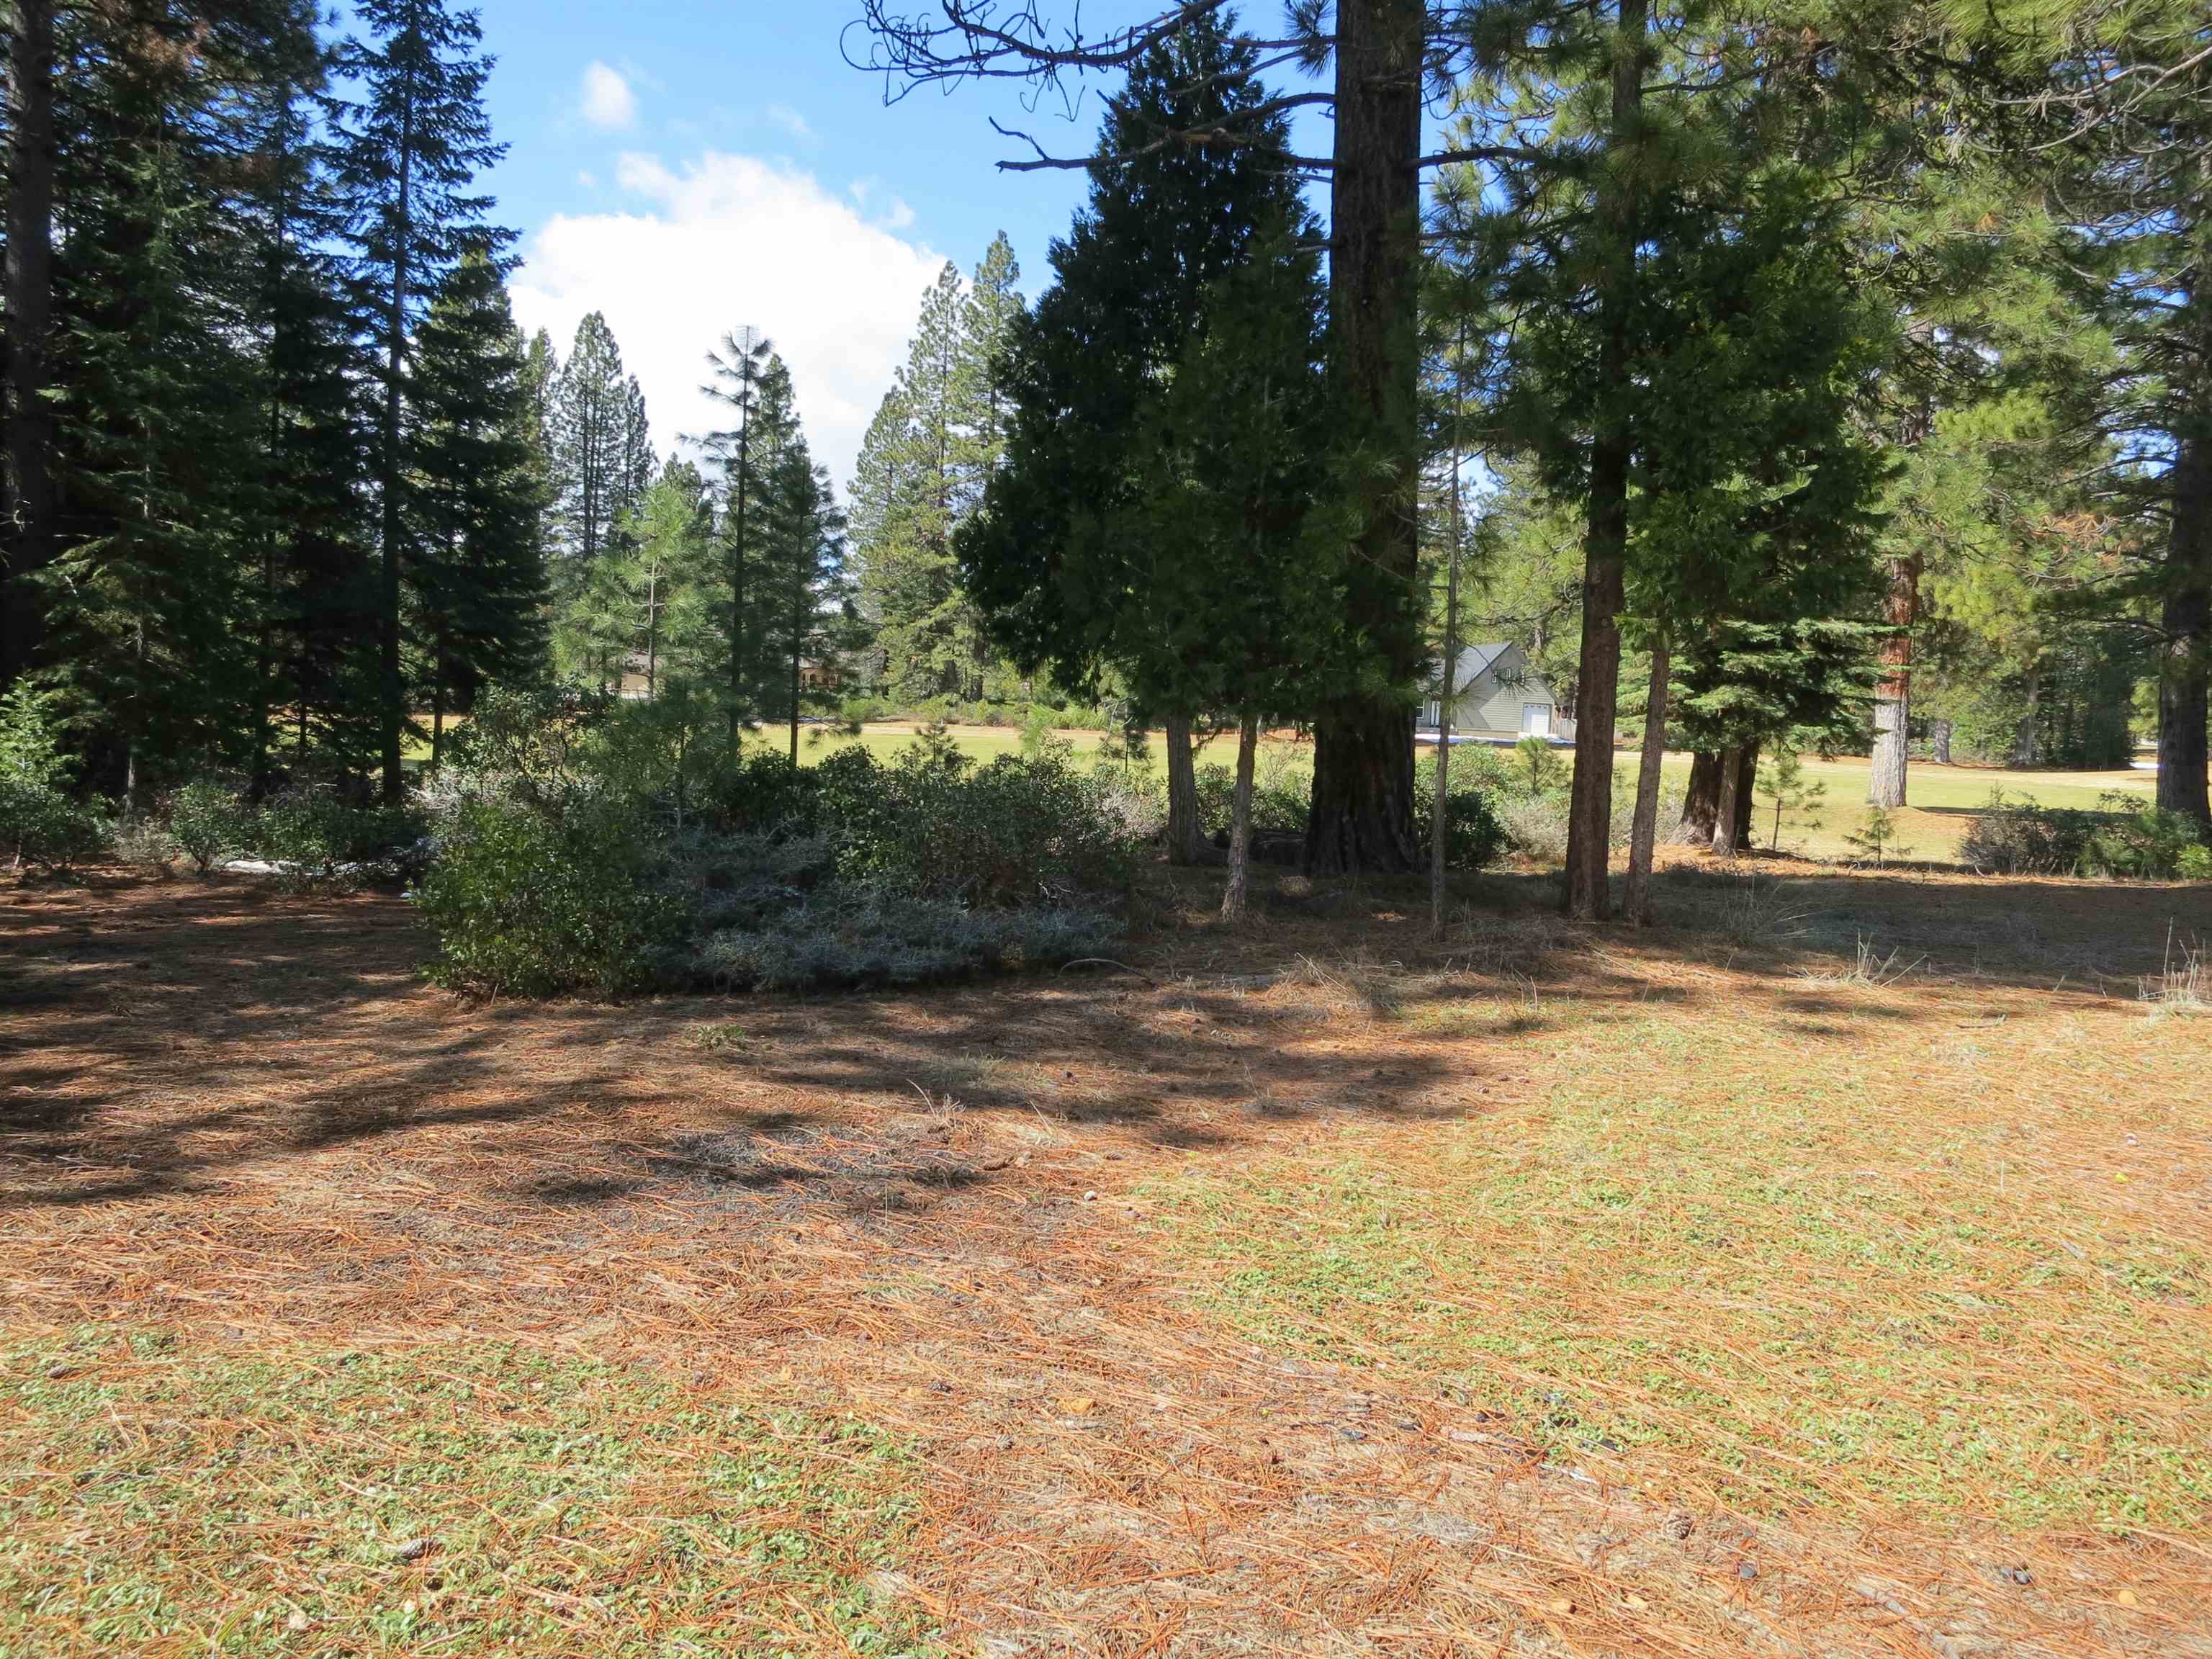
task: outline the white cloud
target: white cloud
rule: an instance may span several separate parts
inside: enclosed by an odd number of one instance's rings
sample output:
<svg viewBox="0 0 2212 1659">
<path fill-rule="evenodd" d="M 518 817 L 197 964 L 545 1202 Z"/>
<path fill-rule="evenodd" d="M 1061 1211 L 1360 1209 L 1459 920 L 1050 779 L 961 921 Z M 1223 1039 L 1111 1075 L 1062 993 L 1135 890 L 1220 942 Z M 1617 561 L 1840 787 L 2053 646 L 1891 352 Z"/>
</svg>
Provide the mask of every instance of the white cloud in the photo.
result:
<svg viewBox="0 0 2212 1659">
<path fill-rule="evenodd" d="M 512 288 L 518 319 L 527 331 L 547 327 L 564 354 L 581 316 L 603 311 L 630 368 L 645 389 L 656 448 L 668 453 L 681 434 L 701 434 L 720 424 L 722 412 L 699 392 L 706 354 L 728 330 L 750 324 L 766 332 L 793 372 L 801 415 L 817 457 L 830 467 L 842 493 L 866 425 L 904 356 L 923 293 L 942 264 L 942 257 L 873 222 L 801 169 L 752 157 L 711 151 L 673 171 L 658 157 L 627 154 L 619 161 L 617 185 L 635 201 L 628 211 L 556 216 L 530 238 Z"/>
<path fill-rule="evenodd" d="M 778 103 L 769 106 L 765 112 L 769 120 L 799 140 L 811 140 L 814 136 L 813 130 L 802 114 L 789 106 Z"/>
<path fill-rule="evenodd" d="M 621 72 L 597 59 L 587 66 L 582 76 L 580 111 L 586 121 L 594 127 L 609 131 L 626 130 L 634 125 L 637 115 L 637 100 L 630 84 Z"/>
</svg>

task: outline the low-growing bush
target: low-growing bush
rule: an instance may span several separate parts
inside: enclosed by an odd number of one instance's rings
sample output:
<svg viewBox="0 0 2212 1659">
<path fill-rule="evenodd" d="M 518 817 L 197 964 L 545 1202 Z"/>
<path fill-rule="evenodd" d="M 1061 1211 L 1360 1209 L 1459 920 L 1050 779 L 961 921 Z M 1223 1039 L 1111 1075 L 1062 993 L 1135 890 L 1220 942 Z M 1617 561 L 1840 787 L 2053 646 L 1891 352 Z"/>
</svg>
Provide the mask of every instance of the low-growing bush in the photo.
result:
<svg viewBox="0 0 2212 1659">
<path fill-rule="evenodd" d="M 1119 939 L 1122 926 L 1110 911 L 1085 908 L 976 911 L 944 900 L 904 896 L 869 889 L 832 886 L 773 918 L 772 924 L 727 928 L 706 935 L 690 959 L 695 977 L 713 988 L 778 990 L 916 985 L 956 980 L 981 974 L 1060 965 L 1109 950 Z"/>
<path fill-rule="evenodd" d="M 245 849 L 254 837 L 252 812 L 233 791 L 213 779 L 193 780 L 175 792 L 168 802 L 167 833 L 176 851 L 191 860 L 200 876 L 207 876 L 217 864 Z"/>
<path fill-rule="evenodd" d="M 143 817 L 117 821 L 107 831 L 106 851 L 118 864 L 151 871 L 165 878 L 173 873 L 175 864 L 186 854 L 162 823 Z"/>
<path fill-rule="evenodd" d="M 417 810 L 353 804 L 328 784 L 300 783 L 285 789 L 264 805 L 253 829 L 253 850 L 304 879 L 329 879 L 351 866 L 409 864 L 425 834 L 425 823 Z"/>
<path fill-rule="evenodd" d="M 0 855 L 20 866 L 62 870 L 96 856 L 104 848 L 105 829 L 96 814 L 74 801 L 60 789 L 0 774 Z"/>
<path fill-rule="evenodd" d="M 2113 791 L 2101 797 L 2100 810 L 2050 808 L 2016 799 L 1995 788 L 1961 842 L 1960 857 L 1969 866 L 1986 873 L 2073 875 L 2125 879 L 2200 879 L 2191 870 L 2212 870 L 2212 851 L 2206 848 L 2192 819 L 2146 805 L 2136 796 Z"/>
<path fill-rule="evenodd" d="M 1496 862 L 1506 849 L 1509 834 L 1488 797 L 1477 789 L 1449 789 L 1446 802 L 1445 861 L 1449 870 L 1478 871 Z M 1416 831 L 1425 860 L 1431 855 L 1433 818 L 1432 797 L 1425 798 L 1416 811 Z"/>
<path fill-rule="evenodd" d="M 1054 905 L 1125 890 L 1133 872 L 1133 852 L 1103 806 L 1105 782 L 1078 773 L 1057 753 L 1030 759 L 1003 757 L 978 769 L 948 744 L 930 743 L 926 738 L 885 765 L 858 748 L 830 757 L 820 765 L 816 824 L 841 838 L 840 873 L 852 882 L 985 909 Z"/>
<path fill-rule="evenodd" d="M 685 919 L 678 900 L 653 885 L 644 828 L 634 813 L 608 802 L 585 803 L 557 814 L 517 801 L 480 799 L 462 805 L 442 828 L 437 859 L 413 896 L 439 943 L 441 957 L 429 975 L 449 988 L 489 995 L 538 996 L 577 992 L 612 996 L 643 988 L 669 971 L 668 955 L 681 939 Z"/>
<path fill-rule="evenodd" d="M 59 750 L 51 700 L 19 684 L 0 699 L 0 853 L 17 864 L 52 868 L 64 867 L 99 854 L 105 842 L 104 827 L 95 812 L 73 800 L 68 792 L 70 766 Z"/>
</svg>

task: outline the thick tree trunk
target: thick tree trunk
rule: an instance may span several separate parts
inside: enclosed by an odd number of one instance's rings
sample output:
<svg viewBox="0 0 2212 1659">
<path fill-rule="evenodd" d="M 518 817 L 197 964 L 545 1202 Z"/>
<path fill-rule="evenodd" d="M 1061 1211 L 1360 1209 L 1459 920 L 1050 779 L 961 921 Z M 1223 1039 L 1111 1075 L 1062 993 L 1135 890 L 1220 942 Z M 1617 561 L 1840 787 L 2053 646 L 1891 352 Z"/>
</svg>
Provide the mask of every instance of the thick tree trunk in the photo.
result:
<svg viewBox="0 0 2212 1659">
<path fill-rule="evenodd" d="M 1739 853 L 1749 850 L 1752 843 L 1752 830 L 1755 808 L 1755 788 L 1760 748 L 1753 744 L 1741 750 L 1739 758 L 1734 823 L 1734 846 Z"/>
<path fill-rule="evenodd" d="M 1680 840 L 1686 845 L 1710 843 L 1719 813 L 1723 757 L 1716 752 L 1700 751 L 1694 754 L 1686 791 Z"/>
<path fill-rule="evenodd" d="M 1718 771 L 1718 798 L 1711 842 L 1711 851 L 1717 855 L 1734 858 L 1738 848 L 1736 830 L 1740 808 L 1739 796 L 1742 773 L 1741 750 L 1732 748 L 1721 755 Z"/>
<path fill-rule="evenodd" d="M 2212 702 L 2212 438 L 2200 431 L 2184 438 L 2173 471 L 2173 498 L 2161 623 L 2157 806 L 2187 817 L 2212 831 L 2212 799 L 2208 797 L 2208 703 Z"/>
<path fill-rule="evenodd" d="M 1221 911 L 1224 921 L 1234 922 L 1242 920 L 1247 907 L 1250 858 L 1252 800 L 1258 729 L 1257 711 L 1247 710 L 1241 721 L 1236 778 L 1233 794 L 1228 872 Z"/>
<path fill-rule="evenodd" d="M 1875 736 L 1869 799 L 1873 804 L 1892 809 L 1905 805 L 1913 643 L 1911 631 L 1917 619 L 1922 560 L 1917 553 L 1889 560 L 1884 608 L 1886 623 L 1895 631 L 1881 646 L 1882 673 L 1875 689 Z"/>
<path fill-rule="evenodd" d="M 1164 717 L 1168 798 L 1167 841 L 1170 863 L 1182 866 L 1213 862 L 1200 815 L 1196 784 L 1191 719 L 1185 714 L 1170 714 Z"/>
<path fill-rule="evenodd" d="M 1334 167 L 1331 188 L 1330 325 L 1333 365 L 1356 428 L 1348 435 L 1391 460 L 1386 475 L 1369 477 L 1347 620 L 1375 641 L 1389 679 L 1412 684 L 1424 665 L 1418 587 L 1419 380 L 1418 290 L 1421 266 L 1419 169 L 1423 120 L 1422 75 L 1427 9 L 1422 0 L 1340 0 L 1336 11 Z M 1315 777 L 1304 859 L 1310 872 L 1412 872 L 1419 866 L 1413 823 L 1413 708 L 1389 695 L 1340 700 L 1316 710 Z"/>
<path fill-rule="evenodd" d="M 1577 680 L 1576 762 L 1570 802 L 1565 908 L 1576 920 L 1601 921 L 1610 912 L 1608 868 L 1620 642 L 1619 619 L 1625 599 L 1629 470 L 1634 438 L 1629 400 L 1632 370 L 1630 329 L 1634 297 L 1638 181 L 1630 171 L 1629 158 L 1638 144 L 1647 0 L 1621 0 L 1613 67 L 1607 163 L 1599 185 L 1597 208 L 1606 244 L 1598 294 L 1601 334 L 1597 425 L 1591 448 L 1581 645 Z"/>
<path fill-rule="evenodd" d="M 1651 921 L 1650 885 L 1656 849 L 1658 810 L 1664 751 L 1670 656 L 1669 643 L 1662 635 L 1654 641 L 1623 915 L 1633 926 L 1649 926 Z"/>
<path fill-rule="evenodd" d="M 52 298 L 52 246 L 55 157 L 53 95 L 54 0 L 18 0 L 9 48 L 6 95 L 9 139 L 4 293 L 7 318 L 5 395 L 6 528 L 0 576 L 0 689 L 29 667 L 41 633 L 42 608 L 32 580 L 52 556 L 55 532 L 51 465 L 54 428 L 46 398 Z"/>
<path fill-rule="evenodd" d="M 1929 733 L 1931 759 L 1935 764 L 1947 767 L 1954 764 L 1951 746 L 1955 723 L 1948 720 L 1936 720 L 1930 722 Z"/>
</svg>

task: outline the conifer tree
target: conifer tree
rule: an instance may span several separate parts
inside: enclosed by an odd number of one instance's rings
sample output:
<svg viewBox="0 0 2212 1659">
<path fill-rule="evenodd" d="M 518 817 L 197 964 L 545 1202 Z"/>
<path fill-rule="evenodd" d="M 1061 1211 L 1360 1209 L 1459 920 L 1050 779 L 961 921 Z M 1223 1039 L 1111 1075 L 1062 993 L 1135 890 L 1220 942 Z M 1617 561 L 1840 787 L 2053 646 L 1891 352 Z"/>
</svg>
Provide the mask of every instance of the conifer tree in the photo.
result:
<svg viewBox="0 0 2212 1659">
<path fill-rule="evenodd" d="M 591 562 L 611 550 L 617 522 L 635 509 L 653 471 L 643 397 L 634 377 L 626 376 L 618 347 L 603 314 L 595 310 L 580 321 L 569 354 L 550 384 L 548 435 L 557 491 L 556 520 L 561 544 L 562 586 L 572 594 L 584 585 Z"/>
<path fill-rule="evenodd" d="M 377 356 L 380 407 L 374 457 L 379 506 L 379 692 L 382 786 L 386 800 L 396 803 L 402 793 L 401 736 L 405 719 L 402 621 L 403 568 L 407 559 L 405 509 L 410 456 L 404 404 L 408 360 L 415 331 L 430 296 L 456 264 L 472 251 L 496 258 L 512 234 L 487 223 L 491 198 L 472 191 L 477 173 L 505 152 L 492 138 L 481 100 L 491 64 L 478 51 L 482 31 L 474 10 L 449 9 L 445 0 L 361 0 L 356 15 L 368 38 L 349 41 L 336 55 L 342 93 L 331 100 L 334 174 L 353 206 L 352 260 L 364 334 Z"/>
<path fill-rule="evenodd" d="M 717 625 L 724 645 L 726 716 L 728 738 L 732 749 L 750 714 L 747 583 L 756 505 L 760 495 L 760 447 L 756 425 L 762 409 L 763 376 L 774 356 L 770 341 L 757 330 L 748 325 L 726 335 L 719 349 L 708 356 L 711 379 L 703 389 L 728 410 L 735 424 L 707 435 L 703 448 L 716 473 L 726 599 L 718 605 Z"/>
<path fill-rule="evenodd" d="M 468 710 L 486 683 L 531 679 L 542 666 L 546 580 L 543 559 L 541 483 L 535 464 L 526 358 L 497 264 L 487 253 L 468 254 L 447 274 L 417 333 L 408 392 L 416 465 L 410 476 L 411 630 L 419 645 L 418 684 L 432 708 L 432 765 L 441 758 L 447 714 Z"/>
</svg>

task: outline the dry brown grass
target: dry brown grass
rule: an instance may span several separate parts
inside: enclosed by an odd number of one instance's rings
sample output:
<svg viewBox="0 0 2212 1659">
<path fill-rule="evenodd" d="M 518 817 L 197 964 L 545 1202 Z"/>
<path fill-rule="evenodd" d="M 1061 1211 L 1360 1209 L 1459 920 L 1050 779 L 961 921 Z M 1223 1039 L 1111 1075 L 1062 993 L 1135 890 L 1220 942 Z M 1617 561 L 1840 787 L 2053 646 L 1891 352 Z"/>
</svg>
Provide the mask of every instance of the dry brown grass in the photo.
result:
<svg viewBox="0 0 2212 1659">
<path fill-rule="evenodd" d="M 82 1559 L 92 1504 L 68 1484 L 118 1454 L 64 1443 L 29 1401 L 44 1355 L 114 1374 L 118 1432 L 147 1435 L 177 1408 L 126 1357 L 158 1340 L 179 1372 L 367 1350 L 390 1364 L 493 1344 L 758 1421 L 864 1422 L 895 1452 L 912 1504 L 881 1538 L 885 1604 L 922 1611 L 952 1652 L 1087 1654 L 2185 1654 L 2208 1651 L 2206 1520 L 2169 1481 L 2154 1516 L 2006 1504 L 1988 1482 L 1892 1441 L 1801 1480 L 1777 1458 L 1812 1376 L 1741 1342 L 1746 1287 L 1723 1273 L 1654 1279 L 1692 1180 L 1736 1206 L 1735 1177 L 1763 1164 L 1798 1196 L 1841 1169 L 1904 1224 L 2000 1228 L 1966 1254 L 2001 1264 L 2027 1238 L 2077 1246 L 2111 1292 L 2075 1329 L 2063 1279 L 2034 1291 L 2001 1339 L 1917 1272 L 1828 1259 L 1782 1224 L 1736 1249 L 1775 1317 L 1866 1339 L 1857 1299 L 1890 1294 L 1938 1356 L 1911 1383 L 2133 1425 L 2145 1445 L 2206 1440 L 2203 1304 L 2148 1279 L 2166 1240 L 2202 1238 L 2212 1141 L 2196 1021 L 2148 1019 L 2136 994 L 2166 933 L 2203 929 L 2202 892 L 1790 872 L 1767 910 L 1787 926 L 1712 926 L 1728 890 L 1674 878 L 1650 935 L 1565 928 L 1532 880 L 1474 883 L 1450 939 L 1431 943 L 1419 896 L 1382 886 L 1269 891 L 1246 931 L 1171 921 L 1129 957 L 1152 979 L 1071 975 L 908 998 L 467 1008 L 415 981 L 422 945 L 400 904 L 184 883 L 22 890 L 0 897 L 0 1198 L 6 1217 L 0 1504 L 16 1504 L 10 1545 L 51 1565 Z M 167 1589 L 175 1630 L 143 1652 L 264 1651 L 238 1612 L 272 1579 L 157 1510 L 102 1546 Z M 1372 1303 L 1359 1285 L 1314 1304 L 1231 1280 L 1257 1264 L 1288 1276 L 1316 1220 L 1425 1261 L 1435 1295 Z M 581 1497 L 558 1595 L 611 1596 L 619 1576 L 604 1544 L 690 1500 L 650 1480 Z M 418 1651 L 380 1620 L 415 1580 L 383 1571 L 335 1582 L 315 1648 L 269 1626 L 266 1651 Z M 1623 1370 L 1630 1340 L 1773 1383 L 1708 1409 Z M 1863 936 L 1926 965 L 1904 983 L 1820 985 Z M 1641 1209 L 1596 1202 L 1613 1157 L 1599 1096 L 1622 1142 L 1651 1144 Z M 441 1652 L 500 1648 L 483 1589 L 440 1602 Z M 1348 1173 L 1378 1170 L 1433 1214 L 1322 1201 Z M 1660 1064 L 1709 1081 L 1693 1123 L 1643 1095 Z M 1559 1361 L 1579 1368 L 1576 1416 L 1638 1431 L 1584 1437 L 1552 1420 Z M 624 1650 L 574 1606 L 534 1652 Z M 30 1653 L 102 1651 L 81 1626 L 34 1622 L 7 1635 Z M 850 1632 L 787 1618 L 767 1639 L 792 1652 L 850 1652 Z M 1450 1346 L 1468 1322 L 1571 1344 L 1521 1353 Z M 866 1552 L 807 1510 L 793 1524 L 837 1562 Z M 664 1557 L 629 1555 L 621 1584 L 676 1583 Z M 1714 1157 L 1731 1102 L 1758 1158 Z M 1159 897 L 1164 916 L 1203 915 L 1198 887 Z M 1768 1100 L 1778 1054 L 1804 1087 Z M 1182 1225 L 1197 1205 L 1234 1225 Z"/>
</svg>

